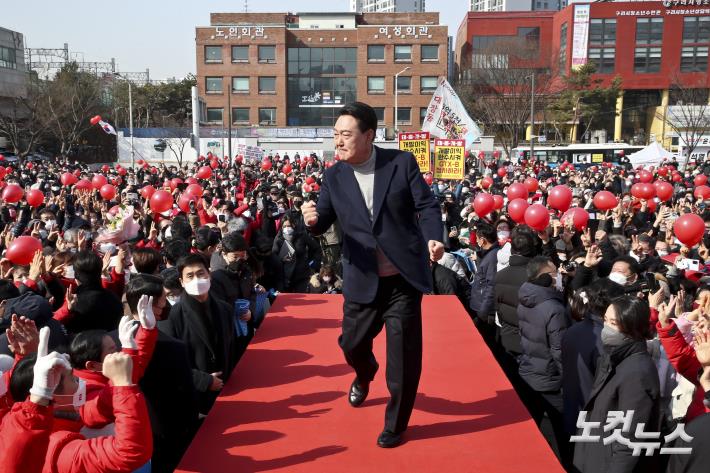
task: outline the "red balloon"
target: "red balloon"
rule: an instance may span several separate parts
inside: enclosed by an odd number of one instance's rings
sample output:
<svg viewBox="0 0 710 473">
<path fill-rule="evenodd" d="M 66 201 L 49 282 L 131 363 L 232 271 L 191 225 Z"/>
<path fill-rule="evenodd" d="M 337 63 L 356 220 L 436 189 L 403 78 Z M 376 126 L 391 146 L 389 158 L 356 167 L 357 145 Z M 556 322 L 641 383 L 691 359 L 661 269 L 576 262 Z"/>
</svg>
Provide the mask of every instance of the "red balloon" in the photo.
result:
<svg viewBox="0 0 710 473">
<path fill-rule="evenodd" d="M 292 166 L 289 164 L 285 164 L 282 169 L 282 172 L 285 174 L 290 174 L 292 171 Z"/>
<path fill-rule="evenodd" d="M 105 164 L 101 168 L 102 172 L 107 173 L 109 172 L 110 168 L 109 166 Z"/>
<path fill-rule="evenodd" d="M 480 160 L 484 160 L 485 156 L 485 152 L 483 151 L 479 151 L 478 156 L 478 157 Z"/>
<path fill-rule="evenodd" d="M 120 210 L 120 206 L 118 205 L 114 205 L 116 206 L 111 207 L 108 212 L 111 215 L 116 215 Z"/>
<path fill-rule="evenodd" d="M 593 203 L 596 208 L 603 211 L 614 209 L 618 206 L 618 200 L 614 194 L 608 191 L 600 191 L 595 194 L 593 199 Z"/>
<path fill-rule="evenodd" d="M 550 220 L 550 215 L 547 208 L 540 204 L 532 204 L 525 210 L 524 220 L 526 224 L 535 230 L 542 231 L 546 229 Z"/>
<path fill-rule="evenodd" d="M 95 189 L 99 189 L 103 186 L 108 182 L 107 178 L 104 176 L 99 174 L 95 174 L 92 178 L 92 185 Z"/>
<path fill-rule="evenodd" d="M 568 210 L 571 204 L 573 196 L 571 189 L 565 185 L 559 185 L 552 188 L 549 194 L 547 201 L 549 207 L 565 212 L 567 210 Z"/>
<path fill-rule="evenodd" d="M 504 167 L 500 167 L 497 171 L 497 175 L 502 178 L 506 176 L 507 172 L 507 171 Z"/>
<path fill-rule="evenodd" d="M 171 209 L 173 205 L 173 199 L 172 195 L 168 192 L 163 190 L 156 190 L 150 198 L 150 209 L 155 213 L 161 213 Z"/>
<path fill-rule="evenodd" d="M 528 196 L 528 191 L 527 187 L 523 184 L 519 183 L 513 183 L 508 187 L 507 191 L 507 195 L 509 202 L 518 198 L 527 200 Z"/>
<path fill-rule="evenodd" d="M 5 158 L 4 155 L 0 154 L 0 161 L 4 161 Z"/>
<path fill-rule="evenodd" d="M 677 183 L 682 181 L 682 176 L 679 174 L 678 173 L 674 173 L 672 176 L 672 180 Z"/>
<path fill-rule="evenodd" d="M 710 188 L 706 185 L 701 185 L 697 187 L 696 186 L 694 193 L 694 197 L 699 200 L 706 200 L 710 199 Z"/>
<path fill-rule="evenodd" d="M 431 186 L 433 184 L 433 180 L 434 180 L 432 175 L 430 174 L 428 174 L 424 176 L 424 179 L 427 184 L 427 185 Z"/>
<path fill-rule="evenodd" d="M 90 124 L 93 126 L 97 125 L 101 120 L 101 116 L 99 115 L 94 115 L 90 120 Z"/>
<path fill-rule="evenodd" d="M 498 210 L 502 209 L 504 205 L 504 200 L 503 196 L 496 194 L 493 197 L 495 204 L 494 209 Z"/>
<path fill-rule="evenodd" d="M 493 184 L 493 180 L 492 178 L 487 176 L 488 177 L 484 177 L 481 181 L 481 186 L 483 189 L 487 189 L 490 188 Z"/>
<path fill-rule="evenodd" d="M 42 244 L 39 239 L 29 236 L 21 236 L 14 239 L 10 244 L 6 252 L 5 257 L 13 263 L 17 265 L 29 265 L 32 261 L 37 251 L 42 251 Z"/>
<path fill-rule="evenodd" d="M 657 172 L 659 176 L 665 177 L 668 173 L 668 168 L 666 167 L 660 167 Z"/>
<path fill-rule="evenodd" d="M 151 185 L 147 185 L 142 188 L 141 188 L 139 192 L 144 199 L 150 199 L 152 196 L 156 191 L 156 189 Z"/>
<path fill-rule="evenodd" d="M 524 184 L 526 187 L 529 193 L 533 193 L 537 191 L 539 187 L 539 183 L 537 179 L 532 177 L 529 177 L 525 179 Z"/>
<path fill-rule="evenodd" d="M 656 192 L 656 194 L 660 200 L 664 202 L 669 200 L 672 198 L 674 191 L 673 185 L 667 182 L 663 181 L 655 181 L 654 185 Z"/>
<path fill-rule="evenodd" d="M 306 178 L 305 182 L 310 185 L 314 184 L 316 181 L 314 180 L 316 179 L 311 176 L 310 176 Z"/>
<path fill-rule="evenodd" d="M 76 183 L 75 188 L 81 191 L 90 191 L 94 188 L 93 187 L 92 183 L 86 179 L 81 179 Z"/>
<path fill-rule="evenodd" d="M 497 159 L 499 158 L 501 153 L 500 152 L 499 150 L 494 150 L 493 152 L 493 156 L 496 160 Z"/>
<path fill-rule="evenodd" d="M 699 215 L 693 214 L 684 214 L 676 220 L 673 226 L 673 230 L 676 237 L 686 246 L 691 247 L 699 243 L 702 239 L 704 234 L 705 228 L 703 219 Z"/>
<path fill-rule="evenodd" d="M 294 182 L 294 177 L 292 176 L 288 176 L 286 179 L 286 181 L 288 185 L 292 185 Z"/>
<path fill-rule="evenodd" d="M 178 206 L 183 212 L 188 213 L 190 212 L 190 208 L 189 204 L 192 200 L 196 205 L 201 197 L 194 195 L 186 193 L 182 193 L 178 199 Z"/>
<path fill-rule="evenodd" d="M 184 193 L 188 195 L 193 196 L 199 199 L 203 194 L 203 187 L 198 184 L 191 184 L 186 187 L 186 188 Z"/>
<path fill-rule="evenodd" d="M 312 189 L 310 185 L 306 184 L 304 184 L 302 188 L 303 188 L 303 192 L 308 193 L 312 191 Z"/>
<path fill-rule="evenodd" d="M 185 183 L 190 184 L 198 184 L 199 182 L 198 180 L 193 177 L 189 177 L 185 179 Z"/>
<path fill-rule="evenodd" d="M 136 163 L 138 166 L 142 166 L 146 164 L 145 160 L 141 159 L 140 159 L 136 161 Z"/>
<path fill-rule="evenodd" d="M 122 182 L 122 181 L 121 177 L 117 176 L 112 176 L 110 180 L 112 185 L 117 186 L 119 186 Z"/>
<path fill-rule="evenodd" d="M 267 171 L 271 169 L 273 164 L 272 164 L 271 160 L 267 159 L 263 159 L 261 163 L 261 167 L 263 170 L 267 170 Z"/>
<path fill-rule="evenodd" d="M 212 159 L 210 162 L 210 167 L 213 169 L 217 169 L 215 168 L 219 167 L 219 163 L 216 159 Z"/>
<path fill-rule="evenodd" d="M 32 207 L 35 208 L 41 205 L 44 201 L 44 194 L 38 189 L 32 189 L 27 192 L 26 199 L 27 203 Z"/>
<path fill-rule="evenodd" d="M 235 159 L 235 162 L 239 164 L 241 164 L 243 161 L 243 156 L 241 155 L 237 155 Z"/>
<path fill-rule="evenodd" d="M 335 163 L 335 161 L 328 161 L 325 163 L 325 167 L 328 168 L 332 167 Z"/>
<path fill-rule="evenodd" d="M 122 167 L 118 167 L 117 170 L 118 174 L 121 176 L 125 176 L 127 174 L 127 170 L 126 169 Z"/>
<path fill-rule="evenodd" d="M 150 167 L 150 172 L 155 175 L 156 174 L 159 172 L 157 168 L 155 167 Z M 146 162 L 146 165 L 143 167 L 147 167 L 148 166 Z"/>
<path fill-rule="evenodd" d="M 585 210 L 581 208 L 575 207 L 576 208 L 571 208 L 564 213 L 562 217 L 562 222 L 567 223 L 570 219 L 572 222 L 572 224 L 577 231 L 581 231 L 587 226 L 589 219 L 589 213 Z"/>
<path fill-rule="evenodd" d="M 641 199 L 649 200 L 653 198 L 656 192 L 655 188 L 652 184 L 646 183 L 638 183 L 631 186 L 631 194 L 635 197 Z"/>
<path fill-rule="evenodd" d="M 28 162 L 26 166 L 26 168 L 31 170 L 34 166 L 35 165 L 31 162 Z"/>
<path fill-rule="evenodd" d="M 116 188 L 111 184 L 106 184 L 101 187 L 99 191 L 101 196 L 106 200 L 110 200 L 114 198 L 116 194 Z"/>
<path fill-rule="evenodd" d="M 196 174 L 197 179 L 209 179 L 212 175 L 212 171 L 210 167 L 208 166 L 204 166 L 199 168 Z"/>
<path fill-rule="evenodd" d="M 179 178 L 173 178 L 170 182 L 170 187 L 171 191 L 174 191 L 178 186 L 178 185 L 183 183 L 183 180 Z"/>
<path fill-rule="evenodd" d="M 524 223 L 525 221 L 525 213 L 529 205 L 525 199 L 519 198 L 513 200 L 509 202 L 507 209 L 508 213 L 512 220 L 519 224 Z"/>
<path fill-rule="evenodd" d="M 77 177 L 74 174 L 66 172 L 61 175 L 60 179 L 62 184 L 66 186 L 70 186 L 74 184 L 78 181 Z"/>
<path fill-rule="evenodd" d="M 318 192 L 320 190 L 320 186 L 316 183 L 315 183 L 311 185 L 311 188 L 313 192 Z"/>
<path fill-rule="evenodd" d="M 495 206 L 495 202 L 493 197 L 491 194 L 480 192 L 474 199 L 473 207 L 476 213 L 479 217 L 485 217 L 494 210 Z"/>
<path fill-rule="evenodd" d="M 695 176 L 694 181 L 695 186 L 701 186 L 707 184 L 708 180 L 707 176 L 704 174 L 699 174 Z"/>
<path fill-rule="evenodd" d="M 18 202 L 23 198 L 24 192 L 20 186 L 16 184 L 8 184 L 5 188 L 2 193 L 2 201 L 9 203 L 14 203 Z"/>
<path fill-rule="evenodd" d="M 639 174 L 638 176 L 641 183 L 648 183 L 652 182 L 653 178 L 653 174 L 651 172 L 644 170 L 642 170 Z"/>
</svg>

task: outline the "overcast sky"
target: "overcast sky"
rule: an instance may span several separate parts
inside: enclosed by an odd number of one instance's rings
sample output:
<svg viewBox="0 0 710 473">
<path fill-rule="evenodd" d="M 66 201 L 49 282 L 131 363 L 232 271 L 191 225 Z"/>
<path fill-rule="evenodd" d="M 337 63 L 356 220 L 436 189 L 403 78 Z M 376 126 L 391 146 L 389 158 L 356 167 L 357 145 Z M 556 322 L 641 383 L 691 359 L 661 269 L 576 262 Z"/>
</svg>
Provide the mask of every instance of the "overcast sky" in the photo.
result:
<svg viewBox="0 0 710 473">
<path fill-rule="evenodd" d="M 62 48 L 65 42 L 69 44 L 70 51 L 83 53 L 84 61 L 108 62 L 112 57 L 116 59 L 119 72 L 138 72 L 150 68 L 151 79 L 180 78 L 195 70 L 194 34 L 196 26 L 208 26 L 210 12 L 244 12 L 244 0 L 120 0 L 116 2 L 102 2 L 98 0 L 2 0 L 0 11 L 0 26 L 24 33 L 26 48 Z M 248 0 L 249 12 L 282 12 L 294 10 L 294 5 L 298 5 L 298 11 L 348 11 L 350 0 Z M 449 35 L 453 37 L 468 8 L 469 0 L 427 0 L 427 11 L 446 10 L 440 14 L 440 22 L 449 27 Z"/>
</svg>

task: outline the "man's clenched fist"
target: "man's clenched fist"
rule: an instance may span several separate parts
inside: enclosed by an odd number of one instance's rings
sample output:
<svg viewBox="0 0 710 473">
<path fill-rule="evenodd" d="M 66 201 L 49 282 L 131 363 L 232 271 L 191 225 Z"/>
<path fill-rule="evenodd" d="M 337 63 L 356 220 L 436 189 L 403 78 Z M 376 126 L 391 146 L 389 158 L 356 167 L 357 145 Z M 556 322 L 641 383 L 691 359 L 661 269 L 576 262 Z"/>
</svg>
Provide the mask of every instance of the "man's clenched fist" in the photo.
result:
<svg viewBox="0 0 710 473">
<path fill-rule="evenodd" d="M 318 221 L 318 214 L 316 210 L 316 203 L 312 201 L 308 201 L 302 205 L 301 210 L 304 220 L 306 226 L 311 226 L 315 225 Z"/>
</svg>

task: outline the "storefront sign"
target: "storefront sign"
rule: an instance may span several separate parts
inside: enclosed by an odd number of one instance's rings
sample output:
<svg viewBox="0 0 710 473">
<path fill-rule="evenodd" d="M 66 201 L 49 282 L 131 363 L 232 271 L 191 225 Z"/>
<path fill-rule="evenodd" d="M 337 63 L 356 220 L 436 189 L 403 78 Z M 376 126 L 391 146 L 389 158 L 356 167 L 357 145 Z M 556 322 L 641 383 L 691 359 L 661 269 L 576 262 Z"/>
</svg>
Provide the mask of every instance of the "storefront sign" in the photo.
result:
<svg viewBox="0 0 710 473">
<path fill-rule="evenodd" d="M 416 159 L 422 173 L 430 172 L 431 168 L 430 159 L 430 136 L 428 132 L 417 132 L 415 133 L 399 133 L 398 137 L 399 141 L 399 149 L 403 151 L 407 151 L 412 153 Z"/>
<path fill-rule="evenodd" d="M 412 36 L 410 37 L 427 36 L 428 34 L 428 26 L 425 25 L 421 26 L 411 25 L 406 26 L 383 26 L 379 27 L 379 34 L 387 36 L 391 34 L 395 36 Z"/>
<path fill-rule="evenodd" d="M 244 26 L 222 27 L 215 27 L 215 32 L 211 39 L 223 38 L 228 39 L 235 38 L 239 39 L 243 36 L 250 37 L 252 36 L 257 37 L 264 37 L 264 26 L 258 25 L 254 25 L 252 26 Z"/>
<path fill-rule="evenodd" d="M 437 140 L 435 142 L 434 165 L 434 178 L 441 179 L 463 179 L 464 175 L 465 161 L 465 140 Z"/>
</svg>

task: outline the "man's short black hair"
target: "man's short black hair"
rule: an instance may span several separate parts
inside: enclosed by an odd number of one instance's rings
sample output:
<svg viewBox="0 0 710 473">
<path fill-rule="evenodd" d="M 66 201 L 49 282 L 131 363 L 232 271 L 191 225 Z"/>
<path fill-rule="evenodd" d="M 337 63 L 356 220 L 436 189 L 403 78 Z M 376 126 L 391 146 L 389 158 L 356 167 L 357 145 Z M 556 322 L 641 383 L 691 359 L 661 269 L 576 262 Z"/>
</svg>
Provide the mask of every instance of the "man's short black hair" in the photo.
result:
<svg viewBox="0 0 710 473">
<path fill-rule="evenodd" d="M 5 279 L 0 279 L 0 302 L 10 299 L 16 298 L 20 296 L 19 289 L 14 285 L 13 281 Z"/>
<path fill-rule="evenodd" d="M 87 330 L 79 333 L 74 337 L 70 345 L 69 350 L 70 359 L 72 367 L 76 369 L 86 369 L 86 363 L 90 361 L 101 362 L 101 358 L 103 351 L 103 339 L 108 333 L 103 330 Z"/>
<path fill-rule="evenodd" d="M 248 246 L 243 236 L 238 232 L 230 232 L 223 238 L 222 243 L 222 253 L 228 253 L 238 251 L 243 251 L 248 249 Z"/>
<path fill-rule="evenodd" d="M 367 132 L 368 130 L 372 130 L 376 132 L 378 122 L 376 112 L 372 107 L 365 103 L 356 101 L 345 105 L 338 111 L 338 116 L 350 115 L 357 120 L 359 130 L 363 133 Z"/>
<path fill-rule="evenodd" d="M 186 240 L 178 238 L 179 239 L 172 239 L 164 246 L 163 254 L 169 264 L 175 265 L 178 259 L 182 256 L 189 253 L 190 249 L 190 245 Z"/>
<path fill-rule="evenodd" d="M 199 254 L 189 254 L 180 258 L 177 263 L 178 274 L 181 279 L 183 272 L 186 267 L 196 265 L 201 265 L 205 267 L 205 269 L 209 271 L 209 265 L 203 256 Z"/>
<path fill-rule="evenodd" d="M 478 222 L 475 226 L 475 232 L 477 237 L 481 237 L 488 241 L 488 242 L 492 244 L 498 241 L 496 229 L 491 225 L 487 223 L 483 222 Z"/>
<path fill-rule="evenodd" d="M 551 259 L 545 256 L 535 256 L 528 262 L 527 267 L 527 271 L 528 281 L 531 281 L 539 277 L 543 269 L 553 263 Z"/>
<path fill-rule="evenodd" d="M 531 257 L 535 256 L 537 247 L 536 248 L 536 243 L 533 235 L 525 229 L 520 227 L 515 227 L 511 233 L 511 254 L 527 257 Z"/>
<path fill-rule="evenodd" d="M 132 314 L 137 314 L 137 304 L 142 295 L 153 296 L 154 300 L 160 297 L 163 293 L 163 280 L 161 277 L 150 274 L 138 274 L 132 276 L 127 284 L 126 293 L 126 301 L 130 309 Z"/>
<path fill-rule="evenodd" d="M 85 285 L 94 282 L 100 281 L 103 264 L 101 259 L 93 251 L 85 250 L 77 253 L 75 257 L 73 265 L 75 273 L 76 280 Z"/>
<path fill-rule="evenodd" d="M 642 271 L 642 269 L 638 262 L 632 257 L 628 255 L 622 255 L 613 260 L 612 265 L 618 262 L 623 262 L 628 264 L 631 272 L 640 275 Z"/>
</svg>

